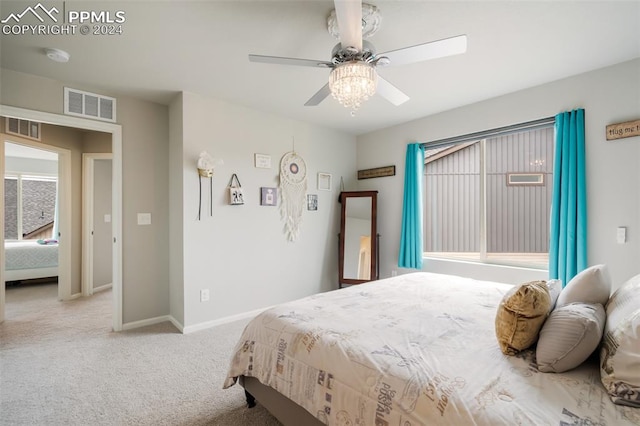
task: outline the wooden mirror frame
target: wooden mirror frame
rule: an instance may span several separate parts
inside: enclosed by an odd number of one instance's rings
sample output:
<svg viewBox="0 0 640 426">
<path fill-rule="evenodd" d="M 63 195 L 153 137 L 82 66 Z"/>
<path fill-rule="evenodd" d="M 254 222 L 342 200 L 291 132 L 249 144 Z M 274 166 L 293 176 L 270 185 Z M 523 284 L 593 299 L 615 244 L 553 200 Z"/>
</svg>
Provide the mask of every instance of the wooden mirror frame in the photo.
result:
<svg viewBox="0 0 640 426">
<path fill-rule="evenodd" d="M 351 191 L 349 192 L 341 192 L 339 198 L 341 205 L 341 218 L 339 238 L 339 287 L 342 288 L 343 284 L 360 284 L 379 279 L 379 252 L 378 248 L 379 240 L 379 235 L 377 232 L 377 195 L 378 191 Z M 347 200 L 350 198 L 363 198 L 366 197 L 371 198 L 371 264 L 370 275 L 371 279 L 367 280 L 348 278 L 344 278 L 345 240 L 345 233 Z"/>
</svg>

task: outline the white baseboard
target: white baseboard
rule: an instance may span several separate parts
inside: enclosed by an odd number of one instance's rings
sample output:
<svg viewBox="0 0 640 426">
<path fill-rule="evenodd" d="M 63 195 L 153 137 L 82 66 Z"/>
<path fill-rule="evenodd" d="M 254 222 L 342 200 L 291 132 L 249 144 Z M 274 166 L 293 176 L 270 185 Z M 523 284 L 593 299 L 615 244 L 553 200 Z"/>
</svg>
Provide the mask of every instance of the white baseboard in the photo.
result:
<svg viewBox="0 0 640 426">
<path fill-rule="evenodd" d="M 122 329 L 124 331 L 169 321 L 182 333 L 187 334 L 203 330 L 228 323 L 255 316 L 272 306 L 268 307 L 262 308 L 234 315 L 185 327 L 172 316 L 168 315 L 160 316 L 143 320 L 131 322 L 123 324 Z"/>
<path fill-rule="evenodd" d="M 182 329 L 183 334 L 188 334 L 194 332 L 203 330 L 224 324 L 255 316 L 262 312 L 271 307 L 271 306 L 262 308 L 247 312 L 242 313 L 205 322 L 185 327 Z"/>
<path fill-rule="evenodd" d="M 165 316 L 160 316 L 143 320 L 126 323 L 122 325 L 122 330 L 124 331 L 165 322 L 170 322 L 181 332 L 183 332 L 183 326 L 176 320 L 170 315 L 163 315 Z"/>
<path fill-rule="evenodd" d="M 108 283 L 110 284 L 107 284 L 97 287 L 94 288 L 93 291 L 94 294 L 101 291 L 107 290 L 112 288 L 112 283 Z"/>
</svg>

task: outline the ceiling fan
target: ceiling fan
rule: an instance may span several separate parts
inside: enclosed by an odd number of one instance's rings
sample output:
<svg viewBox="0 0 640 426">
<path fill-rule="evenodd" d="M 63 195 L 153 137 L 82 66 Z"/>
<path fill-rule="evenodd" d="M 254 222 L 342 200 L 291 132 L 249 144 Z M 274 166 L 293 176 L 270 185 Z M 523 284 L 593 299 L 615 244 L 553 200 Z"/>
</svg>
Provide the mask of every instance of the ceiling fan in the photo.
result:
<svg viewBox="0 0 640 426">
<path fill-rule="evenodd" d="M 346 107 L 351 109 L 353 116 L 363 101 L 377 93 L 396 106 L 406 102 L 409 98 L 406 94 L 378 75 L 376 70 L 377 66 L 402 65 L 464 53 L 467 46 L 467 35 L 461 35 L 378 54 L 371 43 L 362 39 L 372 35 L 377 31 L 381 19 L 379 10 L 376 6 L 364 3 L 359 0 L 335 0 L 335 9 L 328 18 L 328 30 L 341 41 L 334 47 L 329 61 L 248 54 L 251 62 L 326 68 L 331 70 L 329 81 L 305 103 L 305 106 L 317 106 L 330 94 Z"/>
</svg>

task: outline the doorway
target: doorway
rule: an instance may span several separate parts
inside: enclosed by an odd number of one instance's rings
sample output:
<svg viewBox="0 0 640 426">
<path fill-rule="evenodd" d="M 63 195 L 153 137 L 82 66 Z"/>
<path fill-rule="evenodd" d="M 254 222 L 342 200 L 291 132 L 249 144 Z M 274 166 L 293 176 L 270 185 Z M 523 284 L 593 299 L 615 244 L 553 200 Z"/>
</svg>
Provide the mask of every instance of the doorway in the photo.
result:
<svg viewBox="0 0 640 426">
<path fill-rule="evenodd" d="M 57 291 L 59 300 L 67 300 L 71 299 L 71 240 L 72 234 L 70 226 L 71 204 L 71 154 L 69 150 L 7 134 L 1 134 L 3 154 L 2 172 L 5 182 L 4 189 L 10 192 L 1 194 L 3 200 L 11 199 L 11 177 L 15 177 L 15 215 L 9 214 L 12 220 L 5 220 L 3 240 L 15 240 L 2 248 L 11 247 L 16 250 L 29 250 L 28 256 L 8 257 L 5 251 L 6 260 L 10 265 L 19 264 L 18 269 L 6 270 L 4 261 L 1 267 L 5 275 L 4 279 L 19 279 L 42 278 L 56 275 L 58 282 Z M 56 244 L 42 246 L 34 243 L 37 237 L 43 242 L 48 239 L 55 240 Z M 5 205 L 4 213 L 10 210 L 11 202 Z M 22 252 L 11 251 L 14 256 Z"/>
<path fill-rule="evenodd" d="M 122 130 L 120 125 L 74 117 L 25 109 L 0 104 L 0 116 L 17 118 L 27 120 L 56 125 L 71 127 L 86 130 L 93 130 L 111 134 L 112 148 L 112 207 L 111 226 L 113 242 L 112 249 L 113 263 L 112 261 L 113 331 L 122 331 L 122 245 L 121 241 L 122 231 Z M 0 322 L 4 321 L 5 315 L 5 285 L 0 285 Z M 4 175 L 4 144 L 0 144 L 0 174 Z M 0 216 L 0 236 L 4 238 L 4 212 Z M 4 244 L 0 248 L 0 262 L 4 265 L 5 257 Z M 70 246 L 60 251 L 60 256 L 70 256 Z M 4 268 L 0 268 L 0 282 L 4 284 Z M 70 217 L 67 217 L 68 222 L 65 229 L 71 230 Z M 4 190 L 0 187 L 0 197 L 4 198 Z M 69 299 L 72 294 L 64 294 L 63 299 Z M 64 227 L 64 220 L 59 226 Z M 60 264 L 65 260 L 61 257 Z"/>
<path fill-rule="evenodd" d="M 82 295 L 89 296 L 96 292 L 112 288 L 112 267 L 113 259 L 110 250 L 112 235 L 111 225 L 112 195 L 112 154 L 104 153 L 83 153 L 83 177 L 82 198 L 83 202 L 82 213 L 83 222 L 82 255 Z"/>
</svg>

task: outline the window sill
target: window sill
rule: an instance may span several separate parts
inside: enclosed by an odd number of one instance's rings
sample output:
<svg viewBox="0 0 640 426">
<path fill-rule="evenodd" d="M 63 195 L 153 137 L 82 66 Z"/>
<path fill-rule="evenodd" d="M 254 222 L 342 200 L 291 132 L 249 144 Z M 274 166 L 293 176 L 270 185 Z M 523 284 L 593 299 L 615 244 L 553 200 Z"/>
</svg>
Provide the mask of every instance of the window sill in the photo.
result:
<svg viewBox="0 0 640 426">
<path fill-rule="evenodd" d="M 528 267 L 498 264 L 475 261 L 446 258 L 428 255 L 430 256 L 423 255 L 423 271 L 430 272 L 461 276 L 479 280 L 492 281 L 513 284 L 536 280 L 544 280 L 548 279 L 548 270 Z"/>
<path fill-rule="evenodd" d="M 480 260 L 480 253 L 466 252 L 448 252 L 444 253 L 432 252 L 425 252 L 422 259 L 435 259 L 478 264 L 482 264 L 531 269 L 544 271 L 548 270 L 548 253 L 488 253 L 485 260 Z"/>
</svg>

